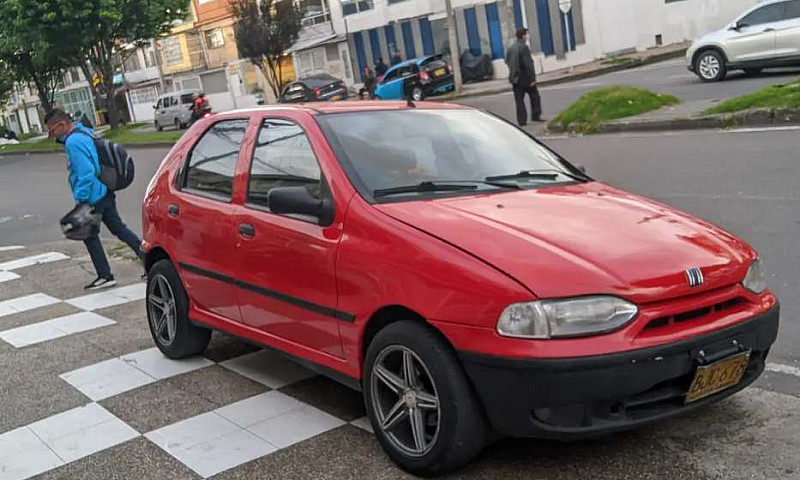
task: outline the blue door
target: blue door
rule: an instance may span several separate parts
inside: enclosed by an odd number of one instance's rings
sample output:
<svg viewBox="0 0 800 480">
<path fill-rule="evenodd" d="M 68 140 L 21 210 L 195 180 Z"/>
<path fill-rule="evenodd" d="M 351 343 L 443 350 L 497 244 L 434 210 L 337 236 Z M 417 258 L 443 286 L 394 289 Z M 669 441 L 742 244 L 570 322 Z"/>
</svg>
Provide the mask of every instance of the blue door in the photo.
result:
<svg viewBox="0 0 800 480">
<path fill-rule="evenodd" d="M 383 80 L 376 89 L 375 94 L 378 97 L 383 100 L 394 100 L 403 99 L 403 95 L 404 77 L 399 76 L 400 68 L 395 67 L 390 69 L 385 75 Z"/>
</svg>

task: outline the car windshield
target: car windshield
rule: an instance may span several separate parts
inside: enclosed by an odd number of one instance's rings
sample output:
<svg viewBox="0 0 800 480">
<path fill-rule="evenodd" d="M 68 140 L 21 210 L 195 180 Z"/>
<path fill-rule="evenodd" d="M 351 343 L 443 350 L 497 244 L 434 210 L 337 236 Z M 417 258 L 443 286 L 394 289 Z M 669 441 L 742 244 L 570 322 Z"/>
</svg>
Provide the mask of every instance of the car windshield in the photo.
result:
<svg viewBox="0 0 800 480">
<path fill-rule="evenodd" d="M 449 182 L 474 183 L 475 189 L 460 189 L 461 193 L 499 191 L 505 188 L 533 188 L 588 180 L 550 151 L 520 130 L 493 116 L 476 110 L 418 110 L 360 112 L 322 115 L 317 118 L 350 179 L 364 196 L 382 201 L 393 201 L 429 195 L 455 195 L 458 190 L 451 188 L 434 189 L 429 185 Z M 423 184 L 423 188 L 411 188 Z"/>
</svg>

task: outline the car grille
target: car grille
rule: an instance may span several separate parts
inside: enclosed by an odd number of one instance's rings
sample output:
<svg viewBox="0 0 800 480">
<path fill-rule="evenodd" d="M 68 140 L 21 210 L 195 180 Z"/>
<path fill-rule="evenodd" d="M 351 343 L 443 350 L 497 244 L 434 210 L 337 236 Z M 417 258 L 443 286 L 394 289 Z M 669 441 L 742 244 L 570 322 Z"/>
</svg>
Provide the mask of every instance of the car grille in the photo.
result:
<svg viewBox="0 0 800 480">
<path fill-rule="evenodd" d="M 735 297 L 726 300 L 717 302 L 712 304 L 673 314 L 659 317 L 650 321 L 645 327 L 645 330 L 657 329 L 692 320 L 700 320 L 720 312 L 732 310 L 736 307 L 742 305 L 748 301 L 742 297 Z"/>
</svg>

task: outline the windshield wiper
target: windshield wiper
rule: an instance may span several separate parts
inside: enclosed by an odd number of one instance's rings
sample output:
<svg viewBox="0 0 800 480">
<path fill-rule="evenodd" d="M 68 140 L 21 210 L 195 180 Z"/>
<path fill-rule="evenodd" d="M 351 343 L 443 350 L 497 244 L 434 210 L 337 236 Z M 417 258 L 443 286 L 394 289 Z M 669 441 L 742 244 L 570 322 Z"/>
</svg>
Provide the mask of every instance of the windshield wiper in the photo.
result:
<svg viewBox="0 0 800 480">
<path fill-rule="evenodd" d="M 560 174 L 576 180 L 585 180 L 585 179 L 564 171 L 553 169 L 543 169 L 541 170 L 524 170 L 514 174 L 491 176 L 485 178 L 486 181 L 494 181 L 520 179 L 549 180 L 555 180 Z"/>
<path fill-rule="evenodd" d="M 395 194 L 412 193 L 439 192 L 471 190 L 478 189 L 477 185 L 487 185 L 500 188 L 520 190 L 521 186 L 515 183 L 506 183 L 487 180 L 451 180 L 449 181 L 425 181 L 415 185 L 397 187 L 375 190 L 372 195 L 377 198 Z"/>
</svg>

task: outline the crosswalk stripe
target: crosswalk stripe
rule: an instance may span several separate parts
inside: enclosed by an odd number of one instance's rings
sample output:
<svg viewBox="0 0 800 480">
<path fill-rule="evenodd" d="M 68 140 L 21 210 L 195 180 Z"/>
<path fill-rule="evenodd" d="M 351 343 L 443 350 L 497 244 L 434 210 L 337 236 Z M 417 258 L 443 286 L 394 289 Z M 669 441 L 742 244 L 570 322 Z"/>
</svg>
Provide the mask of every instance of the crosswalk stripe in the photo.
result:
<svg viewBox="0 0 800 480">
<path fill-rule="evenodd" d="M 29 295 L 4 301 L 0 301 L 0 317 L 19 313 L 55 304 L 61 301 L 58 299 L 42 293 L 37 293 L 35 294 Z"/>
<path fill-rule="evenodd" d="M 42 254 L 30 256 L 2 263 L 0 263 L 0 271 L 10 271 L 35 265 L 48 263 L 71 258 L 62 253 L 56 252 L 48 252 Z"/>
<path fill-rule="evenodd" d="M 21 250 L 25 248 L 26 247 L 20 246 L 0 246 L 0 252 L 13 251 L 17 250 Z"/>
<path fill-rule="evenodd" d="M 119 305 L 134 301 L 140 300 L 145 298 L 145 283 L 137 283 L 132 285 L 108 290 L 101 292 L 74 298 L 65 302 L 83 310 L 90 311 Z"/>
<path fill-rule="evenodd" d="M 91 312 L 81 312 L 79 313 L 16 328 L 0 332 L 0 339 L 15 347 L 20 348 L 52 340 L 73 334 L 115 324 L 115 321 Z"/>
<path fill-rule="evenodd" d="M 770 372 L 781 373 L 795 376 L 800 378 L 800 368 L 787 365 L 771 363 L 767 363 L 765 369 Z"/>
</svg>

